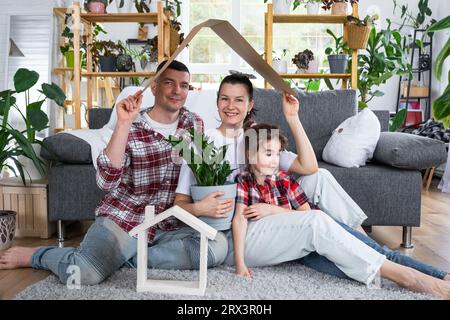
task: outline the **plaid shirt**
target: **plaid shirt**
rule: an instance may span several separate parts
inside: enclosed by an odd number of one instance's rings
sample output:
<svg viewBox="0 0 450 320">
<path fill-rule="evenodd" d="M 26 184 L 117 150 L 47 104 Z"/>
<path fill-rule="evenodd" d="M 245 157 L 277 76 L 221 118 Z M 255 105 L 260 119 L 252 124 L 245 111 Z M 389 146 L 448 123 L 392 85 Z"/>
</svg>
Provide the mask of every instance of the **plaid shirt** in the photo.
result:
<svg viewBox="0 0 450 320">
<path fill-rule="evenodd" d="M 308 202 L 308 198 L 299 184 L 288 172 L 280 171 L 272 175 L 267 176 L 263 184 L 258 184 L 256 176 L 248 171 L 240 173 L 236 178 L 237 186 L 237 192 L 236 203 L 240 203 L 249 206 L 258 203 L 265 203 L 293 210 L 297 209 L 302 205 Z M 318 207 L 311 203 L 309 203 L 312 209 L 319 209 Z"/>
<path fill-rule="evenodd" d="M 133 123 L 129 133 L 124 159 L 121 168 L 114 168 L 104 150 L 98 157 L 97 182 L 99 188 L 108 192 L 97 206 L 95 212 L 97 216 L 105 216 L 111 219 L 127 232 L 144 221 L 145 205 L 155 205 L 155 215 L 160 213 L 171 207 L 173 203 L 181 165 L 181 160 L 177 153 L 161 134 L 153 130 L 143 117 L 144 112 L 148 112 L 151 108 L 139 112 L 140 114 Z M 180 111 L 178 125 L 175 136 L 180 137 L 185 131 L 193 127 L 202 133 L 204 128 L 202 118 L 182 107 Z M 151 243 L 155 237 L 156 227 L 162 230 L 176 230 L 185 224 L 173 217 L 169 217 L 149 229 L 148 239 Z"/>
</svg>

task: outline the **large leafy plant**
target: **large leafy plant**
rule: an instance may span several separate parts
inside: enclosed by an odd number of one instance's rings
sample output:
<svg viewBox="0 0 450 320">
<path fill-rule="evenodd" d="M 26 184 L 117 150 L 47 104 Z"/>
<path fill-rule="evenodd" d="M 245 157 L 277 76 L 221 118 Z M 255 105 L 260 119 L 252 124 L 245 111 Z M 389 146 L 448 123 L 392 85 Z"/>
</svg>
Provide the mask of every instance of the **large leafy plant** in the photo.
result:
<svg viewBox="0 0 450 320">
<path fill-rule="evenodd" d="M 39 92 L 45 96 L 41 96 L 34 102 L 30 101 L 30 92 L 40 78 L 37 72 L 22 68 L 17 70 L 14 76 L 14 90 L 10 89 L 0 92 L 0 115 L 1 119 L 0 136 L 0 169 L 7 167 L 17 176 L 16 170 L 8 162 L 8 160 L 12 161 L 15 165 L 25 185 L 25 173 L 21 164 L 16 158 L 21 155 L 31 159 L 41 175 L 45 174 L 42 160 L 37 156 L 32 146 L 35 143 L 42 145 L 42 142 L 36 139 L 36 133 L 47 128 L 48 128 L 49 120 L 45 112 L 40 109 L 47 99 L 55 101 L 59 106 L 64 107 L 65 95 L 61 89 L 54 83 L 51 84 L 43 83 Z M 9 120 L 10 112 L 12 108 L 18 112 L 25 125 L 25 129 L 20 131 L 12 125 Z M 23 94 L 25 103 L 25 112 L 17 105 L 16 95 Z"/>
<path fill-rule="evenodd" d="M 211 186 L 224 185 L 228 176 L 233 172 L 228 161 L 224 160 L 227 150 L 227 145 L 218 148 L 215 146 L 213 141 L 209 142 L 209 138 L 193 128 L 187 132 L 189 135 L 184 138 L 178 138 L 171 135 L 167 141 L 177 150 L 180 156 L 185 160 L 195 176 L 198 186 Z"/>
<path fill-rule="evenodd" d="M 448 75 L 448 83 L 446 88 L 441 96 L 435 100 L 432 107 L 433 113 L 433 117 L 437 120 L 442 120 L 445 128 L 450 127 L 450 69 Z M 442 49 L 437 56 L 436 61 L 434 67 L 434 71 L 437 79 L 440 80 L 442 74 L 443 64 L 446 59 L 450 54 L 450 38 L 449 38 Z M 444 18 L 430 26 L 427 32 L 434 32 L 449 29 L 450 27 L 450 16 L 446 16 L 448 17 Z"/>
</svg>

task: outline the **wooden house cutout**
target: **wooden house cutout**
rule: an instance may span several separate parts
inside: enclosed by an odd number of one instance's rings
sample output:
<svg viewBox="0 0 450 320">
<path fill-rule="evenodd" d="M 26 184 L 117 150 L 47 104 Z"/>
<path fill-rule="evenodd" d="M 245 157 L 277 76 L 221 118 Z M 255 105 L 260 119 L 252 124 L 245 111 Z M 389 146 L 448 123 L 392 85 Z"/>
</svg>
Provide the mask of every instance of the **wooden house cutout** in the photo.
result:
<svg viewBox="0 0 450 320">
<path fill-rule="evenodd" d="M 206 287 L 207 277 L 207 258 L 208 240 L 214 240 L 218 231 L 188 212 L 178 206 L 175 206 L 157 215 L 154 214 L 154 206 L 146 206 L 145 211 L 145 219 L 143 223 L 130 230 L 129 235 L 138 237 L 137 252 L 137 292 L 146 292 L 146 291 L 175 294 L 204 295 Z M 154 280 L 148 279 L 147 273 L 148 261 L 148 229 L 154 225 L 171 216 L 173 216 L 180 220 L 200 233 L 200 245 L 199 280 L 195 281 L 161 280 Z"/>
</svg>

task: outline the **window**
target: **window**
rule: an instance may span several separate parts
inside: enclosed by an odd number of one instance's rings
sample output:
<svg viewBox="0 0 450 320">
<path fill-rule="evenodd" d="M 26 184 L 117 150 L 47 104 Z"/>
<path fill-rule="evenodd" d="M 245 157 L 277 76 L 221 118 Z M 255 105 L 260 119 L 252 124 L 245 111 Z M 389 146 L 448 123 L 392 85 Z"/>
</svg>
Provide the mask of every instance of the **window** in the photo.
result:
<svg viewBox="0 0 450 320">
<path fill-rule="evenodd" d="M 182 11 L 182 23 L 186 33 L 196 25 L 208 19 L 219 19 L 228 20 L 260 54 L 264 54 L 264 15 L 267 10 L 267 4 L 262 0 L 184 0 Z M 192 81 L 195 87 L 210 88 L 217 88 L 217 84 L 221 78 L 228 74 L 230 69 L 251 73 L 255 73 L 251 67 L 230 48 L 211 30 L 201 30 L 183 53 L 181 59 L 187 62 L 192 73 Z M 327 58 L 324 52 L 326 47 L 333 45 L 333 39 L 325 32 L 328 27 L 337 35 L 342 35 L 342 26 L 334 24 L 274 24 L 274 40 L 273 47 L 275 52 L 281 53 L 284 48 L 290 50 L 285 58 L 290 66 L 289 72 L 295 73 L 296 67 L 290 62 L 295 54 L 308 48 L 314 52 L 321 62 L 320 66 L 323 70 L 328 68 Z M 256 86 L 263 87 L 263 79 L 256 73 L 257 79 Z M 295 13 L 307 13 L 303 5 L 296 9 Z"/>
</svg>

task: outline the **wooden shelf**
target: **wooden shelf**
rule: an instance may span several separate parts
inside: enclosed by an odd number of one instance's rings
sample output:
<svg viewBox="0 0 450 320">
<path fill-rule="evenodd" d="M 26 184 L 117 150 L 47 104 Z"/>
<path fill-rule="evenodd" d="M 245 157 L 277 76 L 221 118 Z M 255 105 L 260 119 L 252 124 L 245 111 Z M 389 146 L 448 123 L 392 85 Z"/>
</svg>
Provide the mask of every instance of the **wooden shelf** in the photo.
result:
<svg viewBox="0 0 450 320">
<path fill-rule="evenodd" d="M 68 72 L 73 72 L 74 69 L 73 68 L 61 67 L 57 67 L 52 69 L 52 72 L 56 74 L 60 74 Z"/>
<path fill-rule="evenodd" d="M 334 74 L 308 73 L 292 73 L 294 74 L 287 73 L 283 73 L 279 75 L 283 78 L 298 79 L 306 79 L 315 78 L 320 79 L 318 78 L 325 79 L 335 79 L 350 78 L 352 74 Z"/>
<path fill-rule="evenodd" d="M 320 14 L 315 15 L 301 14 L 273 14 L 273 23 L 329 23 L 342 24 L 346 22 L 347 20 L 346 16 L 342 15 Z"/>
<path fill-rule="evenodd" d="M 82 72 L 81 75 L 85 77 L 150 77 L 155 75 L 157 73 L 153 72 Z"/>
<path fill-rule="evenodd" d="M 155 11 L 150 13 L 113 13 L 103 14 L 81 13 L 81 19 L 87 22 L 92 23 L 98 22 L 109 23 L 131 23 L 135 22 L 140 23 L 140 22 L 145 23 L 158 23 L 158 15 Z M 166 23 L 167 19 L 164 15 L 163 22 Z"/>
</svg>

